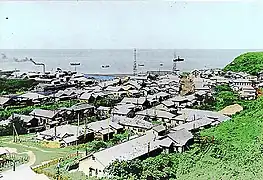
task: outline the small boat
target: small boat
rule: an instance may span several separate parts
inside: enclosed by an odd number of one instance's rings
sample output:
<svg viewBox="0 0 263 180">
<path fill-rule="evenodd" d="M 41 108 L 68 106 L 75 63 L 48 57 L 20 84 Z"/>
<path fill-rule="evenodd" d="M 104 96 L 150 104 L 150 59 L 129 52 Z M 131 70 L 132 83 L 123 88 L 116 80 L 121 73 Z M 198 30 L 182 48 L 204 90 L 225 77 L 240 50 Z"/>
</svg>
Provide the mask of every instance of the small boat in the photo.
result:
<svg viewBox="0 0 263 180">
<path fill-rule="evenodd" d="M 111 66 L 107 65 L 103 65 L 100 67 L 105 68 L 109 68 Z"/>
<path fill-rule="evenodd" d="M 69 64 L 72 66 L 77 66 L 81 64 L 77 62 L 73 62 Z"/>
</svg>

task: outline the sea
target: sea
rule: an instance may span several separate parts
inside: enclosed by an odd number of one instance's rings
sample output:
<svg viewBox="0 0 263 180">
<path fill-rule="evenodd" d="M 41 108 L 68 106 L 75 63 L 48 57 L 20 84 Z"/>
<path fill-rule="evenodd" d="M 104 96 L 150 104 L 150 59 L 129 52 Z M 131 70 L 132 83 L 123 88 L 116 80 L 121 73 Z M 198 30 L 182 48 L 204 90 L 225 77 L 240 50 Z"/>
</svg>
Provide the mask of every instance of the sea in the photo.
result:
<svg viewBox="0 0 263 180">
<path fill-rule="evenodd" d="M 0 70 L 20 70 L 21 72 L 38 71 L 42 71 L 42 66 L 36 66 L 31 62 L 24 59 L 32 58 L 35 62 L 44 63 L 46 66 L 46 71 L 54 71 L 58 68 L 65 70 L 76 70 L 81 73 L 90 74 L 129 74 L 133 72 L 134 53 L 134 49 L 0 49 Z M 137 73 L 145 72 L 151 70 L 172 70 L 174 54 L 185 60 L 177 63 L 177 68 L 181 71 L 190 71 L 195 69 L 214 68 L 221 68 L 228 64 L 236 57 L 243 53 L 255 51 L 263 51 L 263 49 L 187 49 L 137 49 L 136 53 L 137 65 L 141 65 L 137 67 Z M 70 65 L 70 63 L 76 63 L 76 62 L 81 64 L 75 67 Z M 18 59 L 18 61 L 13 59 Z"/>
</svg>

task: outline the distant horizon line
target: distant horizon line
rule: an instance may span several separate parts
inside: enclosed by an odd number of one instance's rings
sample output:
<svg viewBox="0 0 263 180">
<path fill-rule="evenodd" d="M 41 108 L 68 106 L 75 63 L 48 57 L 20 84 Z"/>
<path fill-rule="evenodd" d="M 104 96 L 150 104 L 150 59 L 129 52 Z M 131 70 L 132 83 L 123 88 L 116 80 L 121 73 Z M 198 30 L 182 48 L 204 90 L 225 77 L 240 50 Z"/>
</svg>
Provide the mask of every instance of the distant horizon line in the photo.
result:
<svg viewBox="0 0 263 180">
<path fill-rule="evenodd" d="M 0 48 L 0 50 L 131 50 L 135 49 L 146 50 L 262 50 L 263 52 L 263 47 L 262 49 L 256 48 L 78 48 L 49 48 L 22 48 L 18 49 L 6 48 Z"/>
</svg>

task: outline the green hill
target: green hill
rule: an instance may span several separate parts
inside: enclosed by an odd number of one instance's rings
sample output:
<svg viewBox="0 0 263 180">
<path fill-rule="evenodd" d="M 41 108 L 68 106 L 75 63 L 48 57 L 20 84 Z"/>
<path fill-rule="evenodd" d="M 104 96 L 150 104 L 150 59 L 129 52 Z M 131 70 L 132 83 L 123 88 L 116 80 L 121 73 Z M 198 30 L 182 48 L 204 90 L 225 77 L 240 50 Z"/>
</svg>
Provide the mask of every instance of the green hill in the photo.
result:
<svg viewBox="0 0 263 180">
<path fill-rule="evenodd" d="M 229 64 L 224 68 L 224 71 L 242 72 L 246 72 L 252 75 L 257 75 L 257 73 L 263 70 L 263 52 L 248 52 L 237 57 Z"/>
</svg>

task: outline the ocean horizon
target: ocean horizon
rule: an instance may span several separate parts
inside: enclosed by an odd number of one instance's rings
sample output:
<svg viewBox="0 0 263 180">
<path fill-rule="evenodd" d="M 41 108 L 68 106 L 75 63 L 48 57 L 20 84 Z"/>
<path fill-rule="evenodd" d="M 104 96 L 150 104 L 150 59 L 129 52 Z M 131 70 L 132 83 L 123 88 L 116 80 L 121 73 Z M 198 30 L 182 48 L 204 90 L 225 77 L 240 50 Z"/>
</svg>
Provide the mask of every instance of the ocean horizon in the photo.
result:
<svg viewBox="0 0 263 180">
<path fill-rule="evenodd" d="M 70 62 L 78 62 L 81 64 L 77 68 L 78 72 L 90 74 L 129 74 L 133 72 L 133 64 L 134 56 L 133 49 L 0 49 L 0 70 L 18 70 L 27 72 L 30 71 L 42 71 L 42 66 L 35 66 L 31 61 L 24 61 L 21 59 L 32 58 L 34 61 L 44 63 L 46 66 L 46 71 L 54 71 L 58 68 L 65 70 L 74 70 L 74 67 L 70 66 Z M 195 69 L 210 68 L 222 68 L 229 63 L 236 57 L 245 52 L 258 51 L 263 51 L 259 49 L 137 49 L 137 64 L 143 64 L 144 66 L 137 67 L 137 72 L 145 72 L 149 70 L 172 70 L 174 53 L 178 56 L 186 60 L 182 62 L 179 62 L 177 66 L 180 71 L 190 71 Z M 23 62 L 17 62 L 13 59 L 17 59 Z M 108 68 L 104 68 L 101 66 L 109 66 Z M 163 67 L 160 67 L 160 63 L 162 63 Z"/>
</svg>

